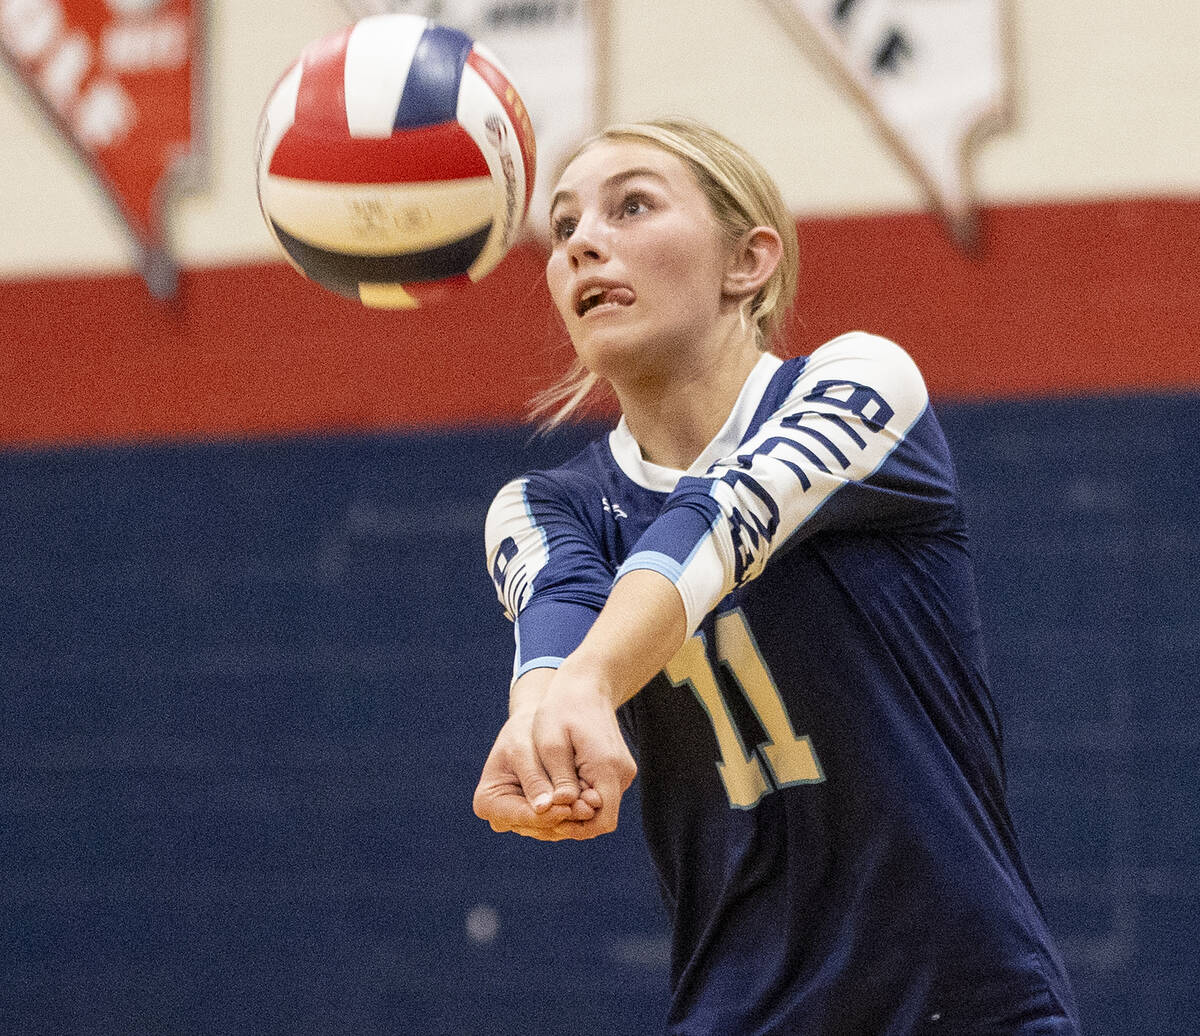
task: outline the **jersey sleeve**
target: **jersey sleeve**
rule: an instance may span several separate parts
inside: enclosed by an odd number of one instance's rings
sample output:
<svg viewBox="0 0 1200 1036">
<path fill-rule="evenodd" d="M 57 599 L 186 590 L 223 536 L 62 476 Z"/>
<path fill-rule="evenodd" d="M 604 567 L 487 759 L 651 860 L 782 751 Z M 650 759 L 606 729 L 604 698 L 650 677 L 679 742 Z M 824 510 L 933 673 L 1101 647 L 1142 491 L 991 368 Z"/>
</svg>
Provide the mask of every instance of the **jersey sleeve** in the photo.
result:
<svg viewBox="0 0 1200 1036">
<path fill-rule="evenodd" d="M 498 493 L 489 510 L 484 530 L 487 567 L 506 615 L 514 623 L 516 644 L 513 681 L 534 668 L 556 668 L 579 645 L 605 602 L 614 580 L 614 568 L 600 552 L 598 531 L 592 528 L 577 503 L 570 476 L 560 471 L 553 476 L 537 473 L 511 481 Z"/>
<path fill-rule="evenodd" d="M 790 541 L 830 529 L 878 529 L 917 526 L 956 508 L 955 478 L 946 443 L 928 407 L 927 389 L 914 361 L 897 345 L 880 337 L 858 332 L 842 336 L 813 352 L 780 403 L 736 449 L 700 476 L 683 476 L 618 573 L 618 577 L 633 569 L 654 569 L 673 581 L 683 599 L 690 633 L 727 593 L 759 575 L 773 554 Z"/>
</svg>

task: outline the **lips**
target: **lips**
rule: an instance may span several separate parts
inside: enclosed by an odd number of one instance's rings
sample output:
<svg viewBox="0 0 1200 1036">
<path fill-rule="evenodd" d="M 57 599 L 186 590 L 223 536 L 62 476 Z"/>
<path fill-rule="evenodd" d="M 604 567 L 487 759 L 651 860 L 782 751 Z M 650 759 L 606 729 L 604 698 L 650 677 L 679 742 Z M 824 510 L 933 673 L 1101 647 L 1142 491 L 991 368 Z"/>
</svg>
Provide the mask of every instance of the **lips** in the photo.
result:
<svg viewBox="0 0 1200 1036">
<path fill-rule="evenodd" d="M 619 283 L 593 280 L 584 282 L 577 288 L 575 296 L 575 313 L 580 317 L 599 307 L 608 305 L 629 306 L 635 299 L 635 293 L 628 287 Z"/>
</svg>

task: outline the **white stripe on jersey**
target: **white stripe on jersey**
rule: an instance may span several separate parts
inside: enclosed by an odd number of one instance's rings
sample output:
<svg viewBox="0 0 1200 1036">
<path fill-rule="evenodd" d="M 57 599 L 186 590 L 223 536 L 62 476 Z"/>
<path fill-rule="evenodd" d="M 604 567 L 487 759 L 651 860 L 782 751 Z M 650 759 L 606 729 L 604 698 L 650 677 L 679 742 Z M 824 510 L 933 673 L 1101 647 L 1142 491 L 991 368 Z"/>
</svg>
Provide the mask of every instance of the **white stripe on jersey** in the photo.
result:
<svg viewBox="0 0 1200 1036">
<path fill-rule="evenodd" d="M 510 482 L 498 493 L 489 509 L 485 524 L 485 545 L 487 566 L 496 588 L 497 595 L 509 619 L 514 621 L 527 602 L 535 578 L 550 558 L 545 533 L 537 525 L 530 511 L 526 496 L 527 479 L 519 478 Z"/>
</svg>

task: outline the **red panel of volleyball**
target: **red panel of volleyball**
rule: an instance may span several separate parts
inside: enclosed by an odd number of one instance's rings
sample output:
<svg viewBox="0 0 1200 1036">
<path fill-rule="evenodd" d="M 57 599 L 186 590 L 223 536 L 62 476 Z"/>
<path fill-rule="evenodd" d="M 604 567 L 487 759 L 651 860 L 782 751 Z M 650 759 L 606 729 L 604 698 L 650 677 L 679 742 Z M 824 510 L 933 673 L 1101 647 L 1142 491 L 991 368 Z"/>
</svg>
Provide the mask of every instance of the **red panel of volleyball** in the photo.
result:
<svg viewBox="0 0 1200 1036">
<path fill-rule="evenodd" d="M 288 259 L 306 277 L 337 293 L 374 307 L 411 308 L 453 286 L 467 286 L 489 273 L 508 252 L 527 213 L 534 183 L 535 143 L 528 113 L 505 71 L 486 49 L 462 32 L 414 15 L 375 15 L 309 45 L 276 85 L 263 111 L 258 136 L 258 192 L 264 219 Z"/>
</svg>

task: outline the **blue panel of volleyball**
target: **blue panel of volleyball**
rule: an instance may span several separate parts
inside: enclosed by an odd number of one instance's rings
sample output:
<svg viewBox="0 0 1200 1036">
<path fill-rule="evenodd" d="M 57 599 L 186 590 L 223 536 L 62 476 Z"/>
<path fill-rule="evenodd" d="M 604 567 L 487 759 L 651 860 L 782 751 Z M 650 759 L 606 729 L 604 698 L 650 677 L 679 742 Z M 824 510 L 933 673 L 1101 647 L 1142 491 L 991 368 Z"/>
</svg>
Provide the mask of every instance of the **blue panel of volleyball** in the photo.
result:
<svg viewBox="0 0 1200 1036">
<path fill-rule="evenodd" d="M 264 108 L 258 135 L 258 193 L 266 223 L 289 261 L 306 277 L 337 293 L 378 308 L 412 308 L 454 286 L 471 285 L 496 267 L 510 248 L 526 215 L 534 181 L 535 144 L 528 114 L 508 76 L 494 56 L 465 33 L 412 15 L 375 15 L 309 45 L 277 84 Z"/>
</svg>

